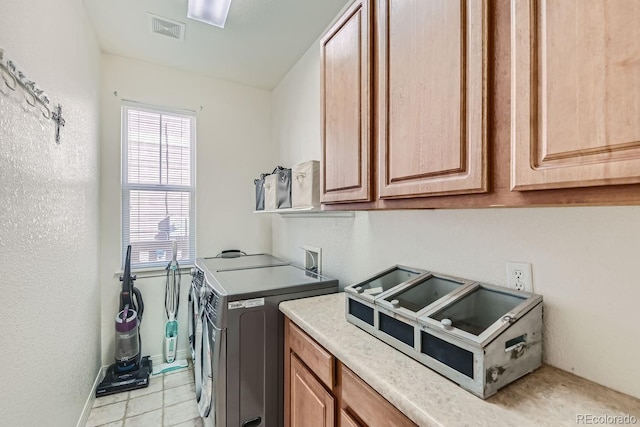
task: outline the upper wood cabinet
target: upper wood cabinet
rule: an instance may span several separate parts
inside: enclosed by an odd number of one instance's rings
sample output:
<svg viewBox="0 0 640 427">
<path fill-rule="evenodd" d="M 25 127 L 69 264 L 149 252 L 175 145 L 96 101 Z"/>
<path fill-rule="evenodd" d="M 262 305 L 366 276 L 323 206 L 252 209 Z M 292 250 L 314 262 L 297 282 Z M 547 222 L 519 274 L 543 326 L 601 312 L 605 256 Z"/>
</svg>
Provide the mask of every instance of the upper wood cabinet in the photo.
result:
<svg viewBox="0 0 640 427">
<path fill-rule="evenodd" d="M 486 64 L 487 10 L 484 0 L 378 0 L 378 89 L 377 94 L 378 190 L 380 199 L 391 198 L 483 192 L 487 191 Z"/>
<path fill-rule="evenodd" d="M 328 210 L 354 209 L 457 208 L 516 206 L 639 205 L 640 197 L 640 0 L 372 0 L 355 2 L 322 39 L 323 191 L 322 202 Z"/>
<path fill-rule="evenodd" d="M 322 203 L 357 201 L 370 201 L 372 196 L 371 177 L 371 69 L 371 11 L 368 0 L 357 0 L 326 34 L 321 41 L 321 122 L 322 136 L 321 199 Z"/>
<path fill-rule="evenodd" d="M 322 203 L 373 201 L 372 180 L 377 181 L 377 198 L 386 199 L 483 192 L 487 191 L 486 68 L 487 9 L 485 0 L 376 0 L 375 4 L 357 0 L 327 33 L 321 41 L 321 76 L 323 148 L 322 177 Z M 378 163 L 372 163 L 372 135 L 376 142 Z M 377 35 L 375 47 L 371 42 L 374 31 Z"/>
<path fill-rule="evenodd" d="M 511 168 L 511 188 L 518 190 L 564 188 L 636 183 L 640 182 L 640 0 L 570 0 L 558 1 L 512 0 L 511 42 L 512 138 Z"/>
</svg>

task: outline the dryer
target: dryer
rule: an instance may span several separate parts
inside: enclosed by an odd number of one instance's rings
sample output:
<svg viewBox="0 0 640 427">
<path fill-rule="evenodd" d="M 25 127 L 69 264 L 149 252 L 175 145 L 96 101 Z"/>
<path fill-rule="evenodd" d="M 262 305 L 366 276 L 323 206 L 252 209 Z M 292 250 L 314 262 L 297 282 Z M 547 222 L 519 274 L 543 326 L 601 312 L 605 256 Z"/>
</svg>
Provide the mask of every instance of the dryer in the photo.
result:
<svg viewBox="0 0 640 427">
<path fill-rule="evenodd" d="M 237 268 L 222 265 L 215 259 L 196 259 L 196 270 L 203 271 L 207 288 L 204 300 L 203 347 L 202 390 L 198 406 L 206 426 L 221 427 L 250 427 L 283 425 L 283 372 L 284 318 L 277 307 L 281 301 L 338 292 L 338 281 L 324 277 L 263 254 L 263 261 L 274 261 L 265 265 L 257 266 L 243 259 L 244 266 Z"/>
</svg>

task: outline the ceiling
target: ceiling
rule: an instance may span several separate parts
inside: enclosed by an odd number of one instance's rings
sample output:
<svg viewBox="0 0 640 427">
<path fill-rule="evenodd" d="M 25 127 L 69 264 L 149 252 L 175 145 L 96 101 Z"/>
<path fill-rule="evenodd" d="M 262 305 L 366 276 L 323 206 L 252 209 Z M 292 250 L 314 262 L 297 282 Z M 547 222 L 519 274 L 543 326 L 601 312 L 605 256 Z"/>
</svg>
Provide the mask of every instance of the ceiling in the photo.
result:
<svg viewBox="0 0 640 427">
<path fill-rule="evenodd" d="M 269 90 L 273 89 L 310 46 L 322 33 L 349 0 L 233 0 L 224 29 L 219 28 L 186 18 L 188 0 L 84 0 L 84 4 L 95 31 L 103 52 L 141 60 Z M 152 33 L 149 29 L 148 13 L 186 24 L 184 41 Z"/>
</svg>

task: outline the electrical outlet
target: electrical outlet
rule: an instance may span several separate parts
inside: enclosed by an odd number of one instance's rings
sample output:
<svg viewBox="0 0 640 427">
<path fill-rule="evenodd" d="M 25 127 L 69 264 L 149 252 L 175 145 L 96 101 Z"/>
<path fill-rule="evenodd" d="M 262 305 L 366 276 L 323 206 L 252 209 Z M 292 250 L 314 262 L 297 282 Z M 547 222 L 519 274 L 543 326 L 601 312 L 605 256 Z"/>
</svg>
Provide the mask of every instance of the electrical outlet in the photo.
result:
<svg viewBox="0 0 640 427">
<path fill-rule="evenodd" d="M 507 282 L 507 286 L 520 291 L 533 292 L 532 268 L 530 263 L 512 262 L 507 262 L 506 266 Z"/>
<path fill-rule="evenodd" d="M 321 248 L 305 245 L 301 248 L 305 251 L 304 262 L 304 268 L 309 271 L 319 274 L 321 274 L 322 266 L 322 250 Z"/>
</svg>

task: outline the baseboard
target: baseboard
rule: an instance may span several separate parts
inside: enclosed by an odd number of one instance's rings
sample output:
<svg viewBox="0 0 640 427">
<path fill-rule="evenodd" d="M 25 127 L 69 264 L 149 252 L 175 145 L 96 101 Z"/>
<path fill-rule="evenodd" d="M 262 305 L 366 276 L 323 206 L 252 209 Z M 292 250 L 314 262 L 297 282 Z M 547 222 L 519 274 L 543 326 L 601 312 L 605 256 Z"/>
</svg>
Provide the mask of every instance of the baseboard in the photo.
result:
<svg viewBox="0 0 640 427">
<path fill-rule="evenodd" d="M 105 375 L 107 370 L 108 366 L 104 366 L 100 368 L 93 384 L 90 394 L 87 399 L 84 406 L 83 410 L 79 419 L 76 427 L 85 427 L 95 400 L 95 396 L 96 390 L 100 382 Z"/>
</svg>

